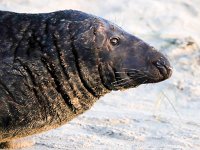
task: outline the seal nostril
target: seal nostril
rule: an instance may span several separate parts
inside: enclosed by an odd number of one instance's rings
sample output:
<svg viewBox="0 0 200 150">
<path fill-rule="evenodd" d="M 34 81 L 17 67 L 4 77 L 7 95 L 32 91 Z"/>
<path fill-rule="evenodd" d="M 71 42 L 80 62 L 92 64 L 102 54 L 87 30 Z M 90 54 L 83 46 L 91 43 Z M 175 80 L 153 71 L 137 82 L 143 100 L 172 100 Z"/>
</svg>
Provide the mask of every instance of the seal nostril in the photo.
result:
<svg viewBox="0 0 200 150">
<path fill-rule="evenodd" d="M 160 59 L 155 62 L 153 62 L 154 66 L 158 69 L 160 73 L 163 77 L 165 79 L 169 78 L 171 76 L 172 72 L 172 68 L 168 65 L 167 64 L 165 60 L 161 59 Z"/>
<path fill-rule="evenodd" d="M 158 61 L 157 60 L 156 65 L 158 68 L 163 68 L 164 66 Z"/>
</svg>

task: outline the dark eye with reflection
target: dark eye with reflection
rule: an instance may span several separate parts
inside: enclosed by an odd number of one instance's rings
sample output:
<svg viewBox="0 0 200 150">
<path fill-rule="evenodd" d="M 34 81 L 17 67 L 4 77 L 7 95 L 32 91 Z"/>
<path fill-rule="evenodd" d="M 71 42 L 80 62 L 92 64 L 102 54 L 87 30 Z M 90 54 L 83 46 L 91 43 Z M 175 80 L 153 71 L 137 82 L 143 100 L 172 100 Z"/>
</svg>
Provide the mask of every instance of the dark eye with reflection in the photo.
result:
<svg viewBox="0 0 200 150">
<path fill-rule="evenodd" d="M 119 45 L 119 43 L 120 39 L 118 37 L 114 37 L 110 39 L 110 43 L 114 46 Z"/>
</svg>

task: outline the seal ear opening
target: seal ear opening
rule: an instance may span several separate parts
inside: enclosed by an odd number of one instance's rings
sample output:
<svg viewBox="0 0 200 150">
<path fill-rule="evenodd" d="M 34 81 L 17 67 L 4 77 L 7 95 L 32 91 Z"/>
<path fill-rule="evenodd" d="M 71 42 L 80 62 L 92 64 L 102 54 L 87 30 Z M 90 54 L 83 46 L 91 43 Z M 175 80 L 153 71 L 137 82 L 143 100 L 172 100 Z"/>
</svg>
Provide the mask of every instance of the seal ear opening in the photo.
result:
<svg viewBox="0 0 200 150">
<path fill-rule="evenodd" d="M 78 43 L 84 47 L 85 48 L 90 49 L 94 47 L 95 40 L 95 36 L 93 30 L 94 29 L 89 28 L 91 29 L 89 29 L 82 33 L 78 34 L 76 38 L 75 39 L 75 44 L 79 44 Z"/>
<path fill-rule="evenodd" d="M 99 24 L 94 27 L 95 40 L 95 44 L 99 50 L 100 49 L 102 48 L 104 44 L 106 39 L 106 36 L 102 23 L 100 22 L 97 23 Z"/>
<path fill-rule="evenodd" d="M 76 35 L 78 36 L 75 39 L 75 43 L 77 42 L 83 46 L 84 47 L 88 49 L 101 49 L 103 46 L 106 39 L 104 32 L 101 28 L 100 25 L 96 24 L 94 24 L 90 26 L 81 33 Z"/>
<path fill-rule="evenodd" d="M 98 49 L 101 49 L 103 47 L 105 40 L 105 35 L 102 33 L 97 33 L 95 37 L 95 44 Z"/>
</svg>

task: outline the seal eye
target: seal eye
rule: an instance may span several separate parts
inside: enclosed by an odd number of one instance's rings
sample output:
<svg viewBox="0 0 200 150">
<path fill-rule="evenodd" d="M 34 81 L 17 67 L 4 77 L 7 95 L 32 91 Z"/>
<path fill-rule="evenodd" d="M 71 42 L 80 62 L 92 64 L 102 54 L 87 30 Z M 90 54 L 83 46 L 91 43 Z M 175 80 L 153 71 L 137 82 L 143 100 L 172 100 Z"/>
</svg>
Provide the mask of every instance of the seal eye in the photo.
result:
<svg viewBox="0 0 200 150">
<path fill-rule="evenodd" d="M 110 39 L 110 43 L 114 46 L 119 45 L 119 38 L 117 37 L 112 38 Z"/>
</svg>

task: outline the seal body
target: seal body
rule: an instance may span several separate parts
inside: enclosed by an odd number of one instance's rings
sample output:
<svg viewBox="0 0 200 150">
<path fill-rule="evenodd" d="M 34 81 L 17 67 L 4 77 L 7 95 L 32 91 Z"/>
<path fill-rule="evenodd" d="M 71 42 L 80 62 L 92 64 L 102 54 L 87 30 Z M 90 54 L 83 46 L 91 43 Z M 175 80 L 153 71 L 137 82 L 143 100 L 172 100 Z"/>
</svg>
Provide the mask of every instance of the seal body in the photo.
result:
<svg viewBox="0 0 200 150">
<path fill-rule="evenodd" d="M 110 22 L 101 18 L 78 11 L 69 10 L 43 14 L 23 14 L 1 11 L 0 14 L 0 142 L 8 142 L 19 138 L 38 133 L 57 127 L 69 121 L 78 115 L 89 109 L 99 98 L 112 90 L 121 90 L 135 87 L 141 84 L 160 82 L 170 77 L 172 72 L 168 61 L 164 56 L 149 45 L 138 38 L 126 32 L 117 26 Z"/>
</svg>

